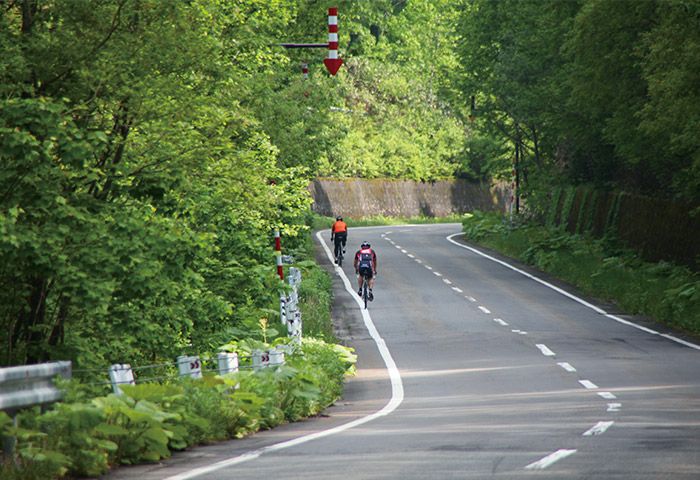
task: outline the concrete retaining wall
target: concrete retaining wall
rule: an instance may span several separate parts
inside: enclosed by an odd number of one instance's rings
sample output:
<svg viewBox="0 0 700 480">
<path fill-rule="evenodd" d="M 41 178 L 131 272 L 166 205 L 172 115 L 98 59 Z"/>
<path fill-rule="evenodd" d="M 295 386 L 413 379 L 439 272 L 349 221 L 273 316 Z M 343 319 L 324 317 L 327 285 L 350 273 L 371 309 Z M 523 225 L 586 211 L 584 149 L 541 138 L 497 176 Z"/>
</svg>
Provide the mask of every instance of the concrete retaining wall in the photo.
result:
<svg viewBox="0 0 700 480">
<path fill-rule="evenodd" d="M 474 210 L 487 211 L 506 211 L 508 207 L 509 195 L 506 184 L 492 185 L 461 180 L 444 180 L 428 182 L 418 182 L 407 180 L 375 179 L 319 179 L 308 185 L 314 202 L 312 209 L 321 215 L 333 217 L 341 215 L 347 218 L 357 218 L 381 215 L 387 216 L 414 217 L 418 216 L 439 217 L 470 212 Z"/>
</svg>

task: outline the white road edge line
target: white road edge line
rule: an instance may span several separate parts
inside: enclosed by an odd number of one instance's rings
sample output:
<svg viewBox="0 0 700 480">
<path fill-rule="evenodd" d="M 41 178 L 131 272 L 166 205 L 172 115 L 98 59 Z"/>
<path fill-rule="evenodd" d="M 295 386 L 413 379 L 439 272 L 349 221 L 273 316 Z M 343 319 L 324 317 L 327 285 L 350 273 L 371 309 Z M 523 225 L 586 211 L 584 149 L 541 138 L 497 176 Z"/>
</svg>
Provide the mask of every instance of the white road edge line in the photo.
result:
<svg viewBox="0 0 700 480">
<path fill-rule="evenodd" d="M 623 319 L 614 315 L 610 314 L 604 310 L 582 299 L 559 288 L 541 279 L 507 263 L 484 253 L 474 248 L 461 244 L 453 239 L 453 237 L 464 234 L 460 232 L 450 235 L 446 238 L 449 242 L 457 246 L 471 251 L 474 253 L 508 268 L 561 294 L 584 306 L 585 306 L 610 319 L 654 335 L 658 335 L 675 342 L 700 351 L 700 345 L 688 342 L 668 334 L 662 334 L 654 330 Z"/>
<path fill-rule="evenodd" d="M 381 409 L 374 413 L 339 426 L 268 446 L 234 457 L 217 462 L 205 467 L 201 467 L 179 474 L 167 477 L 162 480 L 188 480 L 199 476 L 243 463 L 257 458 L 265 454 L 281 450 L 345 431 L 364 424 L 393 412 L 404 401 L 404 390 L 402 380 L 398 369 L 384 340 L 377 330 L 368 312 L 364 307 L 347 277 L 341 268 L 336 265 L 335 270 L 342 280 L 346 289 L 356 301 L 361 312 L 366 327 L 375 342 L 388 371 L 391 382 L 391 397 L 388 403 Z M 333 262 L 332 254 L 322 237 L 320 230 L 316 235 L 327 255 L 329 261 Z"/>
<path fill-rule="evenodd" d="M 525 469 L 536 470 L 541 470 L 546 468 L 552 464 L 564 458 L 577 452 L 577 449 L 561 449 L 546 456 L 541 459 L 526 466 Z"/>
</svg>

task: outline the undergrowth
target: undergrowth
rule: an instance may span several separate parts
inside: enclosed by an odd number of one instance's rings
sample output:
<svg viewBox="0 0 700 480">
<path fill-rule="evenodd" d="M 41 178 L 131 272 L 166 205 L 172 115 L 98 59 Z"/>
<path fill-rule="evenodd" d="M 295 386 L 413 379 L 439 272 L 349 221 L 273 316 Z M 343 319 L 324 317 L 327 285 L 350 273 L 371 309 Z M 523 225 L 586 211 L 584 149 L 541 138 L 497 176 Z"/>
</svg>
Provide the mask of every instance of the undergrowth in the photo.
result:
<svg viewBox="0 0 700 480">
<path fill-rule="evenodd" d="M 651 263 L 643 261 L 635 250 L 621 248 L 614 238 L 594 239 L 588 236 L 572 235 L 559 229 L 532 224 L 512 224 L 508 218 L 498 214 L 475 212 L 473 216 L 464 219 L 463 228 L 467 240 L 480 244 L 526 263 L 580 288 L 585 294 L 613 302 L 629 313 L 647 316 L 661 323 L 695 334 L 700 334 L 700 275 L 686 267 L 665 262 Z"/>
</svg>

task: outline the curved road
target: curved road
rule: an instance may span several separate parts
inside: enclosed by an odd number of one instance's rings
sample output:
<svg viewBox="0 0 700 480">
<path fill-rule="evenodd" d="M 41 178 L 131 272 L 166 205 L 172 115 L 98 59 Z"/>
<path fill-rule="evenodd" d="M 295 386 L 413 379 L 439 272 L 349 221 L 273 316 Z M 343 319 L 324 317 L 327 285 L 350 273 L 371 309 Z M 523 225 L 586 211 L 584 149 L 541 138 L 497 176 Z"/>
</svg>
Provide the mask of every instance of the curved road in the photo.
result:
<svg viewBox="0 0 700 480">
<path fill-rule="evenodd" d="M 571 289 L 512 262 L 483 254 L 460 242 L 460 224 L 350 229 L 349 258 L 362 240 L 368 239 L 379 256 L 375 300 L 363 314 L 356 301 L 356 281 L 350 260 L 340 270 L 327 260 L 328 231 L 318 232 L 319 252 L 334 275 L 336 298 L 334 313 L 341 337 L 359 353 L 358 376 L 348 381 L 345 396 L 323 416 L 230 442 L 178 454 L 163 464 L 119 469 L 107 479 L 258 479 L 262 478 L 325 479 L 439 479 L 524 478 L 626 480 L 700 479 L 700 348 L 672 333 L 580 297 Z"/>
</svg>

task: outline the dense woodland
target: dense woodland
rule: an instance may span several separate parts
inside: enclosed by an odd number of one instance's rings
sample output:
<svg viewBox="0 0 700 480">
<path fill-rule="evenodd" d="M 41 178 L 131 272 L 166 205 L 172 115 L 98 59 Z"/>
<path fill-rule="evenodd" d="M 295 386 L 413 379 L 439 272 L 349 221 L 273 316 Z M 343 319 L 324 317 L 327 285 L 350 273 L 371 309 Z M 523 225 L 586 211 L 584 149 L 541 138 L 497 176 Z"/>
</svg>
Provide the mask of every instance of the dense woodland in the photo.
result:
<svg viewBox="0 0 700 480">
<path fill-rule="evenodd" d="M 281 287 L 274 268 L 272 229 L 281 228 L 285 247 L 292 250 L 302 245 L 309 202 L 304 187 L 315 176 L 404 178 L 425 181 L 444 178 L 508 178 L 515 159 L 523 195 L 534 208 L 553 185 L 580 184 L 700 202 L 700 3 L 690 0 L 581 1 L 397 0 L 0 0 L 0 323 L 1 365 L 68 357 L 84 368 L 109 365 L 113 361 L 156 361 L 220 345 L 273 310 Z M 288 49 L 279 43 L 326 43 L 328 7 L 338 7 L 341 71 L 333 77 L 323 67 L 326 49 Z M 309 80 L 302 77 L 302 63 L 309 64 Z"/>
</svg>

